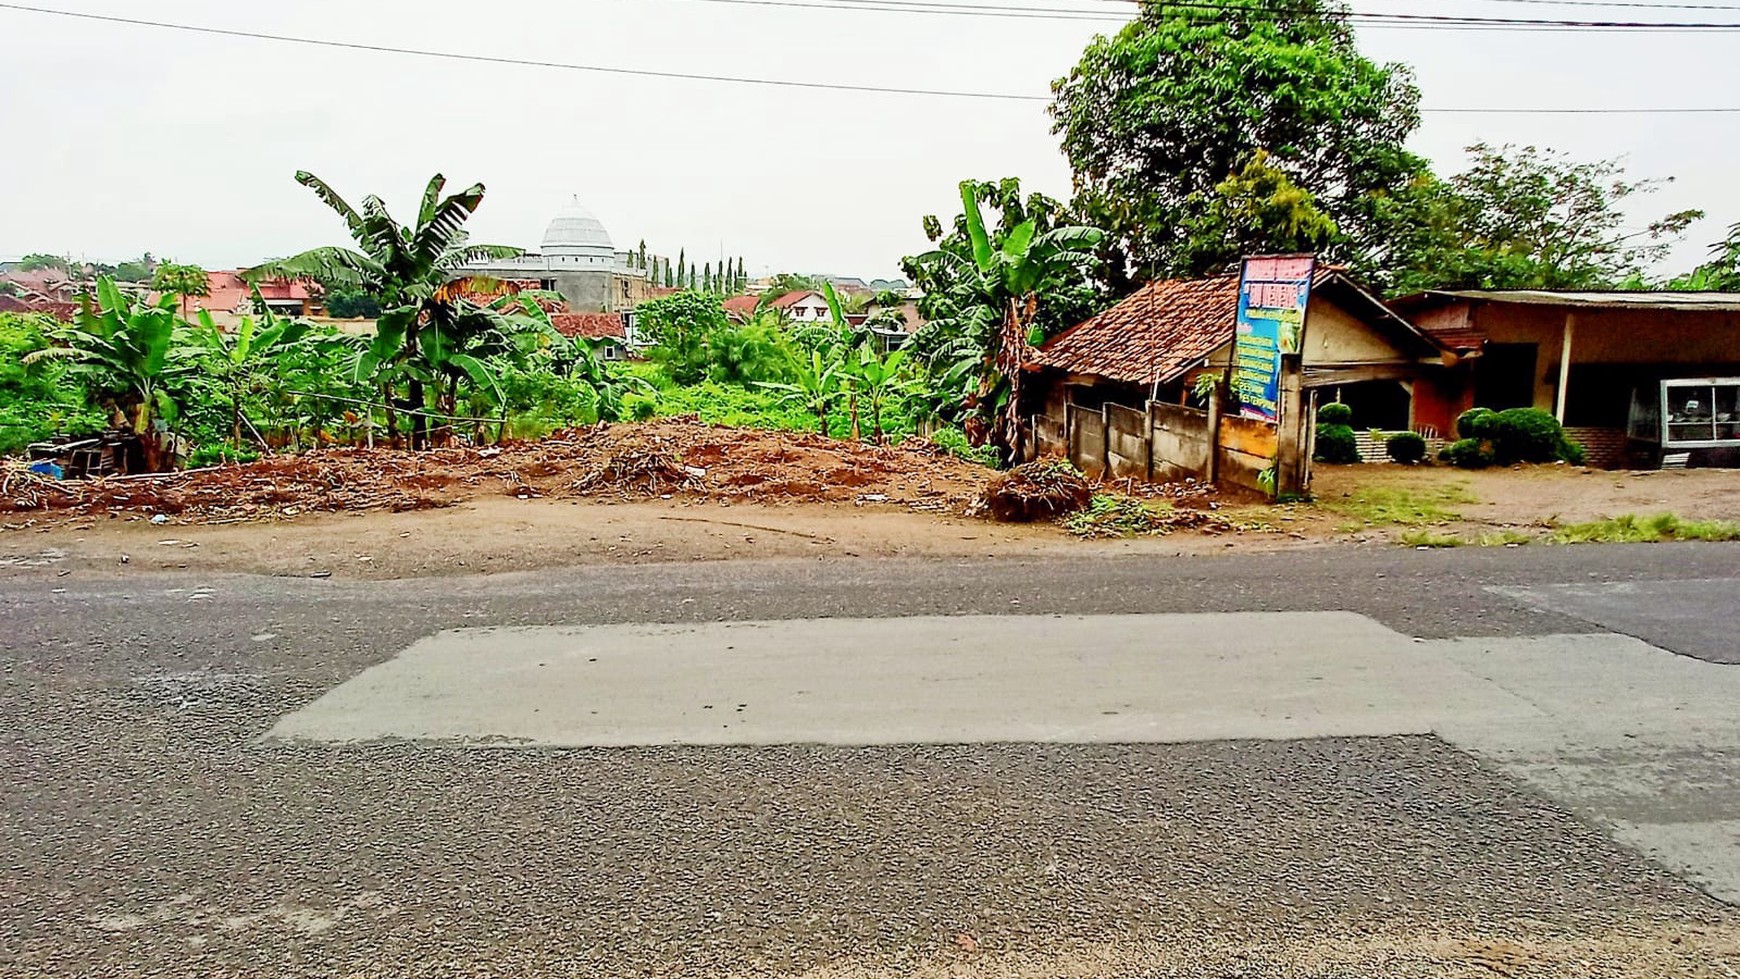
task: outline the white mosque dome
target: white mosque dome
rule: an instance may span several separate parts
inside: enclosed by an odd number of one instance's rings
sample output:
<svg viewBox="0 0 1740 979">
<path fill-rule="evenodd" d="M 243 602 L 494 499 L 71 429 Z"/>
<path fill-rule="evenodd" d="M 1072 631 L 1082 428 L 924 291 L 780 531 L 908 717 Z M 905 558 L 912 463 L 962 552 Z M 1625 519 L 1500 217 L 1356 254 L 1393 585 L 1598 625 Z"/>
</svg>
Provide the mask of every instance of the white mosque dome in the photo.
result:
<svg viewBox="0 0 1740 979">
<path fill-rule="evenodd" d="M 613 242 L 608 232 L 598 218 L 581 204 L 576 196 L 553 217 L 545 232 L 541 250 L 545 255 L 566 256 L 582 256 L 612 259 L 615 253 Z"/>
</svg>

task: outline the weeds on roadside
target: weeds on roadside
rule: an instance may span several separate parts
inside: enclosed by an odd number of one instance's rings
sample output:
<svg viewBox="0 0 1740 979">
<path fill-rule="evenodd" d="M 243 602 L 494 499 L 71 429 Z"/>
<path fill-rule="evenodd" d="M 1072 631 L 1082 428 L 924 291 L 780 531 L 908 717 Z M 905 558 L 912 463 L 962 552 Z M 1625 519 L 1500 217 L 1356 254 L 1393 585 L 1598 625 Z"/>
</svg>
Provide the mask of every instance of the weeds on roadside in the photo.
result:
<svg viewBox="0 0 1740 979">
<path fill-rule="evenodd" d="M 1507 529 L 1482 535 L 1478 543 L 1484 547 L 1514 546 L 1527 545 L 1533 541 L 1534 537 L 1524 532 L 1512 529 Z"/>
<path fill-rule="evenodd" d="M 1418 548 L 1450 548 L 1462 546 L 1465 542 L 1459 536 L 1434 531 L 1424 528 L 1417 528 L 1404 531 L 1398 539 L 1402 545 Z"/>
<path fill-rule="evenodd" d="M 1063 522 L 1064 528 L 1071 534 L 1082 539 L 1129 537 L 1165 529 L 1164 519 L 1160 509 L 1133 497 L 1097 493 L 1090 501 L 1088 507 L 1069 516 Z M 1165 511 L 1169 514 L 1173 509 L 1166 506 Z"/>
<path fill-rule="evenodd" d="M 1696 521 L 1683 519 L 1672 513 L 1663 513 L 1648 518 L 1630 514 L 1557 528 L 1551 536 L 1552 542 L 1564 544 L 1589 543 L 1627 543 L 1681 541 L 1740 541 L 1740 524 L 1726 521 Z"/>
<path fill-rule="evenodd" d="M 1358 490 L 1349 498 L 1338 500 L 1323 500 L 1318 504 L 1328 510 L 1355 518 L 1365 525 L 1387 525 L 1416 526 L 1459 520 L 1461 515 L 1450 507 L 1457 505 L 1475 503 L 1476 499 L 1465 484 L 1448 484 L 1427 490 L 1419 490 L 1396 487 L 1370 487 Z"/>
</svg>

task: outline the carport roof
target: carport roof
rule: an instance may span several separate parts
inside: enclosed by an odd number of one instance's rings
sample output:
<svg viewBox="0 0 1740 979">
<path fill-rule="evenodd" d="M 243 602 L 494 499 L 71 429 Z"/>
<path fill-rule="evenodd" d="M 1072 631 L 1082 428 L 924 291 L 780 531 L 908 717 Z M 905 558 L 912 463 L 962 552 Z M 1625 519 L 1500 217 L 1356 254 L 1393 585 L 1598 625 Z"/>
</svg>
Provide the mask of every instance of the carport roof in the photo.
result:
<svg viewBox="0 0 1740 979">
<path fill-rule="evenodd" d="M 1696 311 L 1740 311 L 1740 293 L 1652 291 L 1564 291 L 1542 290 L 1446 290 L 1426 292 L 1396 299 L 1391 305 L 1406 312 L 1457 300 L 1509 304 L 1591 308 Z"/>
</svg>

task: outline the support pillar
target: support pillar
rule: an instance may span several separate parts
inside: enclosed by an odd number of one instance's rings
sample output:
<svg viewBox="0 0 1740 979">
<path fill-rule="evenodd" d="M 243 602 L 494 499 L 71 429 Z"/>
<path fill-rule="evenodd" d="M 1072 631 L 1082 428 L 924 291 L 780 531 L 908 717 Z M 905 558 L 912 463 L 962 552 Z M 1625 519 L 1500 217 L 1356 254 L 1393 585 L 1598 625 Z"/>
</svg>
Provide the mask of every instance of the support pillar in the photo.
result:
<svg viewBox="0 0 1740 979">
<path fill-rule="evenodd" d="M 1558 379 L 1555 407 L 1555 415 L 1560 424 L 1565 422 L 1568 386 L 1576 316 L 1575 312 L 1567 313 L 1563 327 Z"/>
</svg>

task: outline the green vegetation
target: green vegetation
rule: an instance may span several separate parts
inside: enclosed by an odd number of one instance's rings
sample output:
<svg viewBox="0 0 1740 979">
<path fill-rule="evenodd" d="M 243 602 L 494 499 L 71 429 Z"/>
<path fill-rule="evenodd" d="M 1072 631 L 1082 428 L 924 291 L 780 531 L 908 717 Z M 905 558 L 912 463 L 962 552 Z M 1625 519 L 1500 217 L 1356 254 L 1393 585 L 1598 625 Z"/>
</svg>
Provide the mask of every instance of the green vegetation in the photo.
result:
<svg viewBox="0 0 1740 979">
<path fill-rule="evenodd" d="M 1023 200 L 1016 180 L 991 185 L 970 180 L 960 183 L 962 213 L 947 236 L 935 216 L 924 218 L 925 233 L 939 246 L 930 252 L 903 260 L 903 266 L 927 292 L 922 310 L 931 321 L 912 341 L 933 411 L 940 417 L 1009 454 L 1022 415 L 1020 366 L 1031 356 L 1031 346 L 1077 321 L 1076 315 L 1089 312 L 1099 301 L 1088 277 L 1098 261 L 1095 251 L 1105 236 L 1098 230 L 1064 222 L 1060 205 L 1038 194 Z M 983 204 L 997 208 L 997 224 L 987 223 Z"/>
<path fill-rule="evenodd" d="M 1423 436 L 1411 431 L 1409 432 L 1399 432 L 1389 437 L 1386 443 L 1386 452 L 1392 461 L 1408 465 L 1417 464 L 1425 459 L 1427 452 L 1427 443 Z"/>
<path fill-rule="evenodd" d="M 1359 490 L 1345 500 L 1318 502 L 1323 508 L 1357 519 L 1361 525 L 1377 526 L 1390 525 L 1413 526 L 1444 523 L 1460 519 L 1460 513 L 1450 508 L 1476 502 L 1468 487 L 1460 483 L 1427 488 L 1370 487 Z"/>
<path fill-rule="evenodd" d="M 1551 541 L 1562 544 L 1593 543 L 1627 543 L 1681 541 L 1740 541 L 1740 524 L 1724 521 L 1696 521 L 1683 519 L 1670 512 L 1648 517 L 1628 514 L 1606 519 L 1560 527 L 1552 532 Z"/>
<path fill-rule="evenodd" d="M 1548 412 L 1530 408 L 1515 408 L 1496 412 L 1485 408 L 1476 408 L 1462 414 L 1457 421 L 1457 433 L 1462 438 L 1441 450 L 1440 458 L 1461 468 L 1474 469 L 1522 463 L 1543 463 L 1560 460 L 1580 465 L 1585 457 L 1582 447 L 1565 436 L 1562 425 Z"/>
<path fill-rule="evenodd" d="M 1172 509 L 1168 506 L 1153 505 L 1132 497 L 1116 494 L 1095 494 L 1086 508 L 1069 515 L 1063 522 L 1064 529 L 1074 536 L 1085 539 L 1131 537 L 1166 529 L 1166 516 Z"/>
<path fill-rule="evenodd" d="M 1510 529 L 1506 529 L 1482 535 L 1479 540 L 1479 544 L 1484 547 L 1513 546 L 1527 545 L 1533 541 L 1534 537 L 1521 531 Z"/>
<path fill-rule="evenodd" d="M 1345 404 L 1333 402 L 1318 407 L 1314 459 L 1318 461 L 1335 464 L 1350 464 L 1362 462 L 1362 457 L 1358 449 L 1356 436 L 1351 426 L 1353 415 L 1351 408 Z"/>
<path fill-rule="evenodd" d="M 0 453 L 16 453 L 30 443 L 58 434 L 87 435 L 103 429 L 108 423 L 108 415 L 92 403 L 82 382 L 68 372 L 66 365 L 53 360 L 27 368 L 22 359 L 49 346 L 48 332 L 60 326 L 54 320 L 42 315 L 0 313 Z"/>
<path fill-rule="evenodd" d="M 1451 548 L 1462 546 L 1465 542 L 1456 535 L 1433 531 L 1427 528 L 1412 528 L 1403 532 L 1398 539 L 1402 545 L 1418 548 Z"/>
<path fill-rule="evenodd" d="M 1462 172 L 1442 178 L 1406 146 L 1420 122 L 1421 95 L 1409 67 L 1365 58 L 1343 0 L 1300 0 L 1280 8 L 1267 0 L 1226 0 L 1209 5 L 1142 3 L 1139 17 L 1112 37 L 1096 37 L 1067 76 L 1054 82 L 1053 121 L 1075 180 L 1074 221 L 1108 231 L 1100 277 L 1105 287 L 1120 294 L 1149 279 L 1221 273 L 1242 254 L 1311 251 L 1394 296 L 1433 288 L 1608 288 L 1644 286 L 1648 272 L 1703 211 L 1686 210 L 1657 217 L 1641 213 L 1641 200 L 1665 181 L 1630 179 L 1619 161 L 1581 162 L 1535 147 L 1472 145 Z M 1740 289 L 1739 225 L 1705 265 L 1672 285 L 1690 289 Z"/>
</svg>

